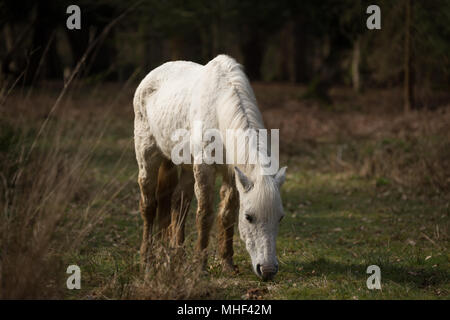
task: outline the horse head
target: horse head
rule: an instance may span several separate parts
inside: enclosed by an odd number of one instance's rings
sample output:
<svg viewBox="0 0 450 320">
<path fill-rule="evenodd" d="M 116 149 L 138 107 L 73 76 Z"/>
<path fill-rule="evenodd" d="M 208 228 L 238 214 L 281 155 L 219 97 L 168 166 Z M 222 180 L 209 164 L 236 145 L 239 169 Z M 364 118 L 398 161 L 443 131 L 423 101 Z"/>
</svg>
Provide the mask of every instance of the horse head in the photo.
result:
<svg viewBox="0 0 450 320">
<path fill-rule="evenodd" d="M 269 280 L 273 278 L 278 271 L 278 262 L 276 254 L 276 239 L 278 232 L 279 225 L 284 215 L 280 193 L 280 189 L 285 179 L 286 166 L 282 168 L 274 175 L 263 175 L 257 174 L 258 170 L 254 169 L 251 173 L 246 175 L 239 168 L 235 167 L 236 184 L 239 194 L 239 200 L 240 204 L 238 225 L 241 239 L 245 242 L 246 248 L 251 258 L 253 269 L 257 276 L 265 280 Z"/>
</svg>

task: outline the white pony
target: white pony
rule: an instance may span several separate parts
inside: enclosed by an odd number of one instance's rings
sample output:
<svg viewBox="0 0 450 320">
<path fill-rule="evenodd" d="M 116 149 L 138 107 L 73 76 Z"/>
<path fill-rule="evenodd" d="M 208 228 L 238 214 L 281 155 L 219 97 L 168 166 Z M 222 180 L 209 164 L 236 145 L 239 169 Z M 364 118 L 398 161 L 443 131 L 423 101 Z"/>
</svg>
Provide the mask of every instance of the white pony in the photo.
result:
<svg viewBox="0 0 450 320">
<path fill-rule="evenodd" d="M 210 231 L 214 220 L 214 191 L 216 173 L 221 174 L 223 182 L 220 191 L 221 201 L 218 214 L 218 228 L 219 252 L 225 268 L 233 269 L 233 240 L 234 226 L 237 215 L 240 235 L 250 255 L 254 272 L 264 280 L 273 278 L 279 269 L 276 254 L 276 240 L 279 224 L 284 214 L 279 190 L 285 179 L 285 167 L 273 175 L 260 175 L 260 165 L 247 163 L 239 165 L 194 163 L 180 165 L 180 174 L 171 160 L 171 153 L 177 142 L 170 138 L 176 129 L 192 130 L 195 121 L 201 121 L 204 129 L 217 128 L 225 137 L 225 129 L 241 129 L 245 132 L 251 129 L 265 129 L 252 88 L 240 65 L 233 59 L 225 55 L 219 55 L 204 66 L 196 63 L 183 61 L 168 62 L 150 72 L 139 85 L 134 97 L 135 127 L 134 131 L 136 156 L 139 168 L 139 182 L 141 193 L 140 208 L 144 223 L 141 250 L 141 264 L 147 265 L 153 223 L 157 218 L 160 230 L 159 235 L 170 238 L 172 245 L 182 245 L 184 240 L 184 222 L 194 191 L 198 204 L 196 219 L 198 234 L 196 248 L 202 256 L 205 264 Z M 204 146 L 202 141 L 193 141 Z"/>
</svg>

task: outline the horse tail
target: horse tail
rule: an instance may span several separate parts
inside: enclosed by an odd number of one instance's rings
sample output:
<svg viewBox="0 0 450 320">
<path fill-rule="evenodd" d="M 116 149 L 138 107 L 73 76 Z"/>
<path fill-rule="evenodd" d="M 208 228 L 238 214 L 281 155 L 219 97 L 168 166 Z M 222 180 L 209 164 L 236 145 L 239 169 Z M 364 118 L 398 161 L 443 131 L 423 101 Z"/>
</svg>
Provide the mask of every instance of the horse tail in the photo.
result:
<svg viewBox="0 0 450 320">
<path fill-rule="evenodd" d="M 171 200 L 174 190 L 178 183 L 178 178 L 177 167 L 169 160 L 164 160 L 159 168 L 158 175 L 157 187 L 156 191 L 157 207 L 157 216 L 159 228 L 162 235 L 165 234 L 167 235 L 168 230 L 171 220 Z"/>
</svg>

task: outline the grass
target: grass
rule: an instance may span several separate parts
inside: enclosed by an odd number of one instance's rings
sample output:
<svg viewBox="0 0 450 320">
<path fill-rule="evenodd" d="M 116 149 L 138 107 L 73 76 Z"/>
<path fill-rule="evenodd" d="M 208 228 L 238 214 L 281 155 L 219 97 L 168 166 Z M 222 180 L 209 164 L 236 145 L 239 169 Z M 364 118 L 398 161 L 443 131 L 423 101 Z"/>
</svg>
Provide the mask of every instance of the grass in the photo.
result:
<svg viewBox="0 0 450 320">
<path fill-rule="evenodd" d="M 308 172 L 308 174 L 292 174 L 286 187 L 286 195 L 288 218 L 280 232 L 282 236 L 279 243 L 281 260 L 285 270 L 280 273 L 282 281 L 270 296 L 274 298 L 325 298 L 352 299 L 383 298 L 387 299 L 448 297 L 449 259 L 447 243 L 448 239 L 429 240 L 422 235 L 430 235 L 434 238 L 435 227 L 447 228 L 448 210 L 438 201 L 431 203 L 415 200 L 401 200 L 402 194 L 394 191 L 387 187 L 377 187 L 376 181 L 361 178 L 357 176 Z M 369 265 L 377 265 L 381 268 L 382 278 L 382 290 L 368 290 L 366 286 L 366 270 Z"/>
<path fill-rule="evenodd" d="M 281 124 L 281 142 L 297 143 L 284 147 L 281 163 L 289 165 L 287 179 L 282 191 L 286 216 L 281 225 L 277 244 L 280 270 L 273 282 L 260 282 L 252 272 L 249 257 L 237 233 L 235 237 L 235 261 L 240 271 L 236 274 L 224 274 L 219 266 L 215 233 L 213 229 L 207 273 L 200 272 L 192 260 L 196 233 L 194 220 L 195 202 L 187 221 L 186 248 L 181 252 L 174 252 L 163 244 L 156 244 L 153 269 L 145 277 L 139 270 L 139 249 L 141 234 L 141 219 L 138 212 L 139 191 L 136 181 L 137 170 L 132 138 L 133 118 L 131 103 L 132 89 L 125 89 L 120 99 L 108 99 L 109 94 L 117 90 L 109 88 L 67 99 L 49 122 L 48 134 L 38 141 L 34 157 L 18 163 L 16 151 L 29 145 L 49 107 L 50 99 L 41 92 L 29 102 L 23 101 L 20 94 L 9 97 L 4 113 L 0 143 L 3 167 L 2 206 L 20 217 L 31 210 L 3 195 L 13 195 L 23 203 L 27 203 L 27 189 L 33 196 L 31 205 L 38 205 L 42 191 L 27 188 L 12 178 L 21 170 L 28 172 L 25 182 L 50 174 L 63 155 L 66 161 L 60 164 L 62 172 L 69 176 L 61 193 L 68 196 L 53 198 L 58 205 L 45 207 L 41 214 L 43 218 L 58 214 L 54 223 L 63 233 L 42 240 L 45 244 L 36 248 L 27 237 L 16 241 L 27 243 L 38 256 L 22 260 L 15 271 L 5 268 L 10 257 L 21 257 L 11 246 L 10 237 L 3 237 L 0 255 L 0 280 L 4 297 L 56 297 L 70 299 L 301 299 L 450 299 L 450 257 L 448 232 L 450 209 L 448 164 L 444 157 L 449 140 L 439 111 L 419 113 L 417 118 L 429 117 L 432 129 L 391 131 L 386 129 L 391 119 L 390 114 L 384 120 L 373 114 L 348 110 L 326 111 L 315 109 L 305 116 L 310 124 L 324 119 L 325 129 L 307 131 L 308 136 L 295 136 L 292 130 Z M 277 127 L 277 121 L 301 121 L 299 116 L 287 117 L 286 110 L 276 110 L 268 105 L 275 99 L 269 94 L 267 85 L 255 86 L 270 127 Z M 23 290 L 14 294 L 3 290 L 19 283 L 7 279 L 7 272 L 33 279 L 32 271 L 21 273 L 20 269 L 31 263 L 44 275 L 55 260 L 51 274 L 38 281 L 22 281 Z M 356 127 L 362 116 L 381 123 L 382 130 L 364 134 L 349 133 L 339 124 L 345 119 Z M 66 268 L 70 263 L 80 266 L 82 273 L 82 290 L 65 290 Z M 366 268 L 377 264 L 381 270 L 381 290 L 368 290 Z M 48 193 L 60 194 L 54 180 L 42 179 L 41 187 L 47 185 Z M 74 225 L 66 222 L 66 212 L 71 212 L 74 217 L 85 216 L 84 224 Z M 2 229 L 3 236 L 18 231 L 9 223 L 10 229 Z M 288 110 L 299 101 L 293 100 L 282 101 Z M 81 170 L 69 173 L 73 164 L 78 164 Z M 410 124 L 417 121 L 415 116 L 406 120 L 397 116 Z M 2 226 L 10 222 L 3 213 Z M 24 113 L 32 103 L 34 112 Z M 39 224 L 34 224 L 30 232 L 38 230 Z M 31 285 L 33 294 L 26 294 Z M 289 137 L 283 137 L 283 132 L 289 132 Z M 76 245 L 70 244 L 76 236 Z"/>
</svg>

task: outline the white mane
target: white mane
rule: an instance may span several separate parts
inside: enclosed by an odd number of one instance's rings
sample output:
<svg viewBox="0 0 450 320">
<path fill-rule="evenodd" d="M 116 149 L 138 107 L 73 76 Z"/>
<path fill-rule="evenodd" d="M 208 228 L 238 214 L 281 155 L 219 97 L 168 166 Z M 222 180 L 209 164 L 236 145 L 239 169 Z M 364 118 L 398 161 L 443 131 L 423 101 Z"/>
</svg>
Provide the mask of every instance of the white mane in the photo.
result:
<svg viewBox="0 0 450 320">
<path fill-rule="evenodd" d="M 221 125 L 228 129 L 247 129 L 251 128 L 256 129 L 260 129 L 264 128 L 262 116 L 257 106 L 255 95 L 249 82 L 243 70 L 243 67 L 232 58 L 226 55 L 219 55 L 210 62 L 219 66 L 221 72 L 226 78 L 231 89 L 232 89 L 218 107 L 217 112 L 221 120 Z"/>
<path fill-rule="evenodd" d="M 221 98 L 217 104 L 217 113 L 219 120 L 219 124 L 224 140 L 227 129 L 241 129 L 245 133 L 249 130 L 265 129 L 262 116 L 257 104 L 255 96 L 251 86 L 243 70 L 243 67 L 232 58 L 226 55 L 219 55 L 209 63 L 220 69 L 219 74 L 226 79 L 226 85 L 230 88 Z M 246 165 L 239 165 L 245 172 L 250 174 L 254 170 L 254 165 L 249 164 L 249 152 L 242 149 L 236 150 L 236 154 L 245 154 Z"/>
</svg>

